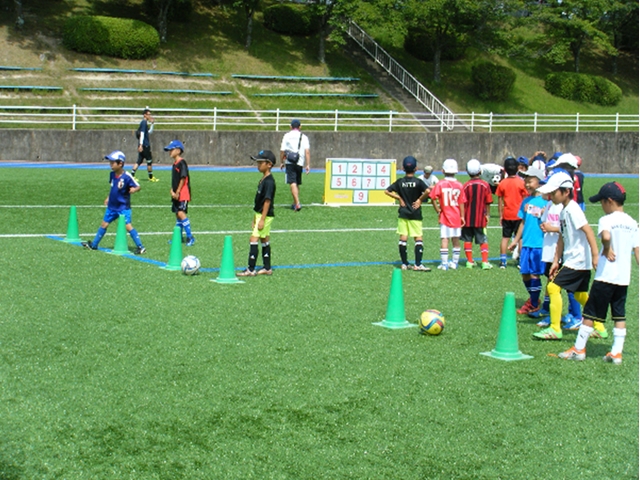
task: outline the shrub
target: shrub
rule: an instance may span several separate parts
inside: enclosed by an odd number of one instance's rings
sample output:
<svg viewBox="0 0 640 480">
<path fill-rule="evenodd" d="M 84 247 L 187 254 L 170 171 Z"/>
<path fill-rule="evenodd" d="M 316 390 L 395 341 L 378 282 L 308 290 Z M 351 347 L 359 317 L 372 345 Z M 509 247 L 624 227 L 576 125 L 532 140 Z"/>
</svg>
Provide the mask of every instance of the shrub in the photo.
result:
<svg viewBox="0 0 640 480">
<path fill-rule="evenodd" d="M 320 19 L 310 8 L 305 5 L 289 4 L 274 4 L 264 10 L 263 15 L 264 26 L 268 29 L 282 34 L 291 35 L 310 35 L 318 32 L 320 28 Z"/>
<path fill-rule="evenodd" d="M 160 42 L 158 32 L 151 26 L 138 20 L 98 16 L 75 16 L 69 18 L 65 23 L 63 37 L 65 47 L 79 52 L 110 56 L 129 59 L 138 59 L 147 58 L 155 54 L 158 50 Z"/>
<path fill-rule="evenodd" d="M 616 84 L 602 77 L 571 72 L 550 73 L 545 79 L 545 89 L 553 95 L 570 100 L 607 106 L 613 106 L 618 104 L 622 98 L 622 91 Z"/>
<path fill-rule="evenodd" d="M 509 68 L 488 62 L 482 62 L 472 67 L 472 79 L 475 94 L 480 98 L 486 100 L 496 100 L 500 101 L 505 100 L 512 91 L 516 76 L 514 72 Z"/>
<path fill-rule="evenodd" d="M 432 33 L 428 33 L 418 29 L 410 29 L 404 41 L 404 49 L 413 56 L 421 60 L 431 62 L 434 57 L 434 49 L 432 46 L 435 42 Z M 441 51 L 441 60 L 458 60 L 464 57 L 466 48 L 466 41 L 460 37 L 450 37 L 446 47 Z"/>
</svg>

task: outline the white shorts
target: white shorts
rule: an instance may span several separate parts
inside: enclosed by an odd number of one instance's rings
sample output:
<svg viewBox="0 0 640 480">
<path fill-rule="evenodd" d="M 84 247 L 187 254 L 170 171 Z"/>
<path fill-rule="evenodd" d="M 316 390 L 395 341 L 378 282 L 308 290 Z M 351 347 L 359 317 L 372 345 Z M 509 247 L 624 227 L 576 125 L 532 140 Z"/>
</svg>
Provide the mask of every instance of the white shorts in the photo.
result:
<svg viewBox="0 0 640 480">
<path fill-rule="evenodd" d="M 445 225 L 441 225 L 440 232 L 440 238 L 449 238 L 460 237 L 461 235 L 461 228 L 457 228 L 449 227 Z"/>
</svg>

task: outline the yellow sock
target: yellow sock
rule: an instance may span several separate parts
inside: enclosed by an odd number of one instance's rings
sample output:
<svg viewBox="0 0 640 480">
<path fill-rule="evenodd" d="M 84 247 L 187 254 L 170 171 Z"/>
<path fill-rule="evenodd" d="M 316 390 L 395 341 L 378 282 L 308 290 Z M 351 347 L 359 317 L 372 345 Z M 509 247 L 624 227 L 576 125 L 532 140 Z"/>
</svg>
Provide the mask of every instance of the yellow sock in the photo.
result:
<svg viewBox="0 0 640 480">
<path fill-rule="evenodd" d="M 602 322 L 594 321 L 594 329 L 600 332 L 601 332 L 606 330 L 603 323 Z"/>
<path fill-rule="evenodd" d="M 561 288 L 557 285 L 550 281 L 547 288 L 549 294 L 550 302 L 550 321 L 551 327 L 557 332 L 561 332 L 561 315 L 563 306 L 563 302 L 561 292 Z"/>
</svg>

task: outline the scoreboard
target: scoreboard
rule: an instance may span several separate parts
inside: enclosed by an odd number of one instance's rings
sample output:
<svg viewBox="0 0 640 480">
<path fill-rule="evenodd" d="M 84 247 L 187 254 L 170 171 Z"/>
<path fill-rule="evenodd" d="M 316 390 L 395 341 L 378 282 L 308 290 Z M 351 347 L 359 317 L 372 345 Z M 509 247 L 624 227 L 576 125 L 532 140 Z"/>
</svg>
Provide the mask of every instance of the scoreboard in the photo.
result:
<svg viewBox="0 0 640 480">
<path fill-rule="evenodd" d="M 395 200 L 383 193 L 396 179 L 396 159 L 361 159 L 335 158 L 326 160 L 324 195 L 324 203 L 328 205 L 395 205 Z"/>
</svg>

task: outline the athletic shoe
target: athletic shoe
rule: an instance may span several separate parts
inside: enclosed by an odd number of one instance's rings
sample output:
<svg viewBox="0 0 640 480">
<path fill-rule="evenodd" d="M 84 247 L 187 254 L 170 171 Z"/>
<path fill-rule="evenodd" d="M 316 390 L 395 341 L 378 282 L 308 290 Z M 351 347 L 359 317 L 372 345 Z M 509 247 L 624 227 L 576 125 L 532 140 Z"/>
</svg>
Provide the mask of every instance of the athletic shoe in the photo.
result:
<svg viewBox="0 0 640 480">
<path fill-rule="evenodd" d="M 299 204 L 296 206 L 295 206 L 294 210 L 295 212 L 299 212 L 302 208 L 303 207 Z"/>
<path fill-rule="evenodd" d="M 550 312 L 542 307 L 538 310 L 530 312 L 527 314 L 530 318 L 534 318 L 547 317 L 550 315 Z"/>
<path fill-rule="evenodd" d="M 493 268 L 493 265 L 491 263 L 487 262 L 483 262 L 482 265 L 482 270 L 488 270 Z"/>
<path fill-rule="evenodd" d="M 296 205 L 294 204 L 292 204 L 290 208 L 293 210 L 297 209 L 296 208 Z"/>
<path fill-rule="evenodd" d="M 590 338 L 592 338 L 607 339 L 609 336 L 609 334 L 607 330 L 599 331 L 595 329 L 591 332 Z"/>
<path fill-rule="evenodd" d="M 153 175 L 150 179 L 149 177 L 149 181 L 152 182 L 157 182 L 160 180 L 155 177 Z"/>
<path fill-rule="evenodd" d="M 238 273 L 237 276 L 242 277 L 251 277 L 256 276 L 256 272 L 248 269 L 246 269 L 243 271 Z"/>
<path fill-rule="evenodd" d="M 411 268 L 409 264 L 402 264 L 401 266 L 401 270 L 407 270 Z"/>
<path fill-rule="evenodd" d="M 622 363 L 622 355 L 623 354 L 619 353 L 615 355 L 610 352 L 603 357 L 603 361 L 611 363 L 618 365 Z"/>
<path fill-rule="evenodd" d="M 448 268 L 453 270 L 457 269 L 458 265 L 458 264 L 452 261 L 450 261 L 448 265 Z"/>
<path fill-rule="evenodd" d="M 586 349 L 581 350 L 577 350 L 574 345 L 569 350 L 559 353 L 558 357 L 562 359 L 569 360 L 584 361 L 586 357 Z"/>
<path fill-rule="evenodd" d="M 426 272 L 431 271 L 431 268 L 427 267 L 426 266 L 421 264 L 422 265 L 415 265 L 413 268 L 414 271 L 422 271 Z"/>
<path fill-rule="evenodd" d="M 556 332 L 553 328 L 549 327 L 533 334 L 534 339 L 545 340 L 562 340 L 562 332 Z"/>
<path fill-rule="evenodd" d="M 525 303 L 521 308 L 516 311 L 519 314 L 527 314 L 531 312 L 533 312 L 540 309 L 542 307 L 540 306 L 534 307 L 532 304 L 530 299 L 528 299 Z"/>
<path fill-rule="evenodd" d="M 273 272 L 272 273 L 272 269 L 265 269 L 263 268 L 257 271 L 257 275 L 264 275 L 271 276 Z"/>
<path fill-rule="evenodd" d="M 563 323 L 562 328 L 568 330 L 579 330 L 579 329 L 582 324 L 582 318 L 575 318 L 572 314 L 568 314 L 564 317 L 563 318 L 564 322 Z"/>
<path fill-rule="evenodd" d="M 502 270 L 506 269 L 506 263 L 501 263 L 499 266 L 500 269 Z"/>
<path fill-rule="evenodd" d="M 192 238 L 188 238 L 186 244 L 187 247 L 190 247 L 194 245 L 196 241 L 194 237 L 190 237 Z"/>
<path fill-rule="evenodd" d="M 471 262 L 467 261 L 466 264 L 466 268 L 471 269 L 475 267 L 476 265 L 476 263 L 475 262 Z"/>
<path fill-rule="evenodd" d="M 447 271 L 448 269 L 448 268 L 447 264 L 441 263 L 437 268 L 437 269 Z"/>
<path fill-rule="evenodd" d="M 550 316 L 547 316 L 543 318 L 535 325 L 541 328 L 546 328 L 550 326 Z"/>
<path fill-rule="evenodd" d="M 146 253 L 146 248 L 143 246 L 141 246 L 136 249 L 134 253 L 138 255 Z"/>
<path fill-rule="evenodd" d="M 85 248 L 91 250 L 97 250 L 97 247 L 94 247 L 92 243 L 93 242 L 81 242 L 81 245 Z"/>
</svg>

